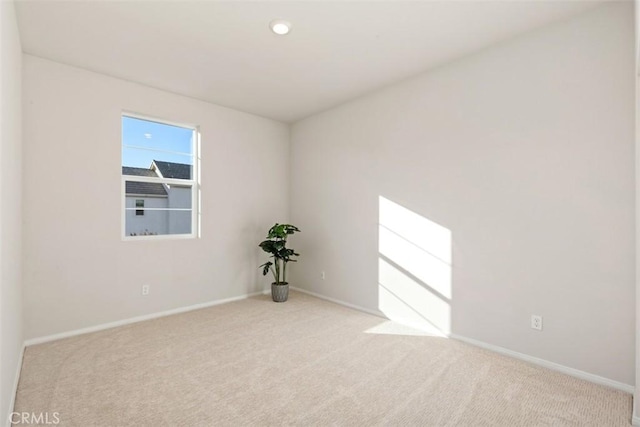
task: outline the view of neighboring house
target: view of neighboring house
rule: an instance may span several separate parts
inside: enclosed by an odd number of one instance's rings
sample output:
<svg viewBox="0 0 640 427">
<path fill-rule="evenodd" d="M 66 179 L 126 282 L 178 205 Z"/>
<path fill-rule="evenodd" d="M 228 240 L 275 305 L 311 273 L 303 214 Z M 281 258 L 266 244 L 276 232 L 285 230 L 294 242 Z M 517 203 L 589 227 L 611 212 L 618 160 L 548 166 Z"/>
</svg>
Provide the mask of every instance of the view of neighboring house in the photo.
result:
<svg viewBox="0 0 640 427">
<path fill-rule="evenodd" d="M 125 206 L 125 236 L 144 235 L 186 234 L 191 233 L 191 186 L 187 185 L 183 186 L 173 184 L 132 181 L 126 181 L 125 193 L 126 197 Z M 191 179 L 191 165 L 154 160 L 148 169 L 122 166 L 122 175 L 174 179 Z"/>
</svg>

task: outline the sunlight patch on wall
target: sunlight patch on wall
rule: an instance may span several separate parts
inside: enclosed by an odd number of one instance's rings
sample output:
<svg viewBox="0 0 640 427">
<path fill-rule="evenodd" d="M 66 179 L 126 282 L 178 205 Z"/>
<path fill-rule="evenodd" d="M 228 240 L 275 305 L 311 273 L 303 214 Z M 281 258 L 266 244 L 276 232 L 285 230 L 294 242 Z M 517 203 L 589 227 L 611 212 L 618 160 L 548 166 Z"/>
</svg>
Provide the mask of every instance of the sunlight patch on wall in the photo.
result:
<svg viewBox="0 0 640 427">
<path fill-rule="evenodd" d="M 450 230 L 381 196 L 379 200 L 379 262 L 378 281 L 379 309 L 391 320 L 431 333 L 448 334 L 451 330 L 452 262 L 452 236 Z"/>
<path fill-rule="evenodd" d="M 400 205 L 380 196 L 379 199 L 379 224 L 387 228 L 433 256 L 438 258 L 447 264 L 451 266 L 452 250 L 452 236 L 450 230 Z"/>
<path fill-rule="evenodd" d="M 383 225 L 379 225 L 379 253 L 401 267 L 422 282 L 429 285 L 432 289 L 448 299 L 451 299 L 451 266 L 437 257 L 415 245 L 410 241 L 396 234 Z"/>
<path fill-rule="evenodd" d="M 392 320 L 412 326 L 430 330 L 435 326 L 439 331 L 446 333 L 450 331 L 450 308 L 449 301 L 440 297 L 383 259 L 379 259 L 379 309 Z"/>
</svg>

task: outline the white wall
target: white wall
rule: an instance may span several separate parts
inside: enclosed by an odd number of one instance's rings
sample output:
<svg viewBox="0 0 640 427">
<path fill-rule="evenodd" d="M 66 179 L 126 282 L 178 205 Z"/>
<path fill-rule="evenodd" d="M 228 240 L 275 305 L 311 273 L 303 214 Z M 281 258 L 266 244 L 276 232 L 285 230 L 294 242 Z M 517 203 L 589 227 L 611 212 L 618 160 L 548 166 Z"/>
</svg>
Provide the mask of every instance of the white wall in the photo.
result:
<svg viewBox="0 0 640 427">
<path fill-rule="evenodd" d="M 631 4 L 611 4 L 566 21 L 539 30 L 296 123 L 292 129 L 292 222 L 303 230 L 296 240 L 301 260 L 292 270 L 292 283 L 317 293 L 374 310 L 379 308 L 379 264 L 378 229 L 380 196 L 448 229 L 452 237 L 451 332 L 457 334 L 578 369 L 626 384 L 634 384 L 634 37 Z M 530 329 L 531 314 L 544 316 L 544 332 Z M 432 260 L 426 256 L 411 260 L 418 270 Z M 416 237 L 407 232 L 398 242 L 426 236 L 416 231 Z"/>
<path fill-rule="evenodd" d="M 635 58 L 636 82 L 636 127 L 635 150 L 636 182 L 635 190 L 636 200 L 635 211 L 636 231 L 635 229 L 636 243 L 636 255 L 635 259 L 636 271 L 636 304 L 635 308 L 636 316 L 636 347 L 635 384 L 640 384 L 640 351 L 638 350 L 640 346 L 640 314 L 640 167 L 640 96 L 640 8 L 638 4 L 638 0 L 634 0 L 635 20 L 635 44 L 636 54 Z M 634 394 L 633 405 L 633 414 L 632 425 L 640 425 L 640 388 L 637 387 Z"/>
<path fill-rule="evenodd" d="M 25 338 L 34 338 L 146 314 L 259 291 L 267 282 L 257 268 L 263 262 L 257 245 L 273 222 L 288 220 L 289 205 L 287 192 L 289 177 L 289 127 L 281 123 L 30 56 L 24 55 L 24 170 L 25 320 Z M 120 123 L 122 109 L 175 122 L 199 125 L 201 134 L 202 239 L 125 242 L 121 241 L 121 136 Z M 150 296 L 141 297 L 141 284 L 151 284 Z"/>
<path fill-rule="evenodd" d="M 4 425 L 11 408 L 17 371 L 21 363 L 20 357 L 23 339 L 22 316 L 22 283 L 21 265 L 22 253 L 21 232 L 22 228 L 21 215 L 22 150 L 21 133 L 21 72 L 22 62 L 21 49 L 13 2 L 4 1 L 0 3 L 0 392 L 0 424 Z"/>
<path fill-rule="evenodd" d="M 636 86 L 636 125 L 635 148 L 635 171 L 636 175 L 635 196 L 635 222 L 636 226 L 635 233 L 636 253 L 635 251 L 636 281 L 636 303 L 635 307 L 636 319 L 636 345 L 635 384 L 640 384 L 640 351 L 638 350 L 640 345 L 640 316 L 637 314 L 640 313 L 640 166 L 640 107 L 640 67 L 640 58 L 636 57 L 636 71 L 637 75 Z M 636 387 L 634 394 L 633 405 L 633 415 L 632 424 L 635 426 L 640 426 L 640 387 Z M 636 9 L 636 36 L 638 35 L 638 24 L 640 21 L 638 18 L 638 5 L 634 2 Z M 639 43 L 636 37 L 636 46 Z"/>
</svg>

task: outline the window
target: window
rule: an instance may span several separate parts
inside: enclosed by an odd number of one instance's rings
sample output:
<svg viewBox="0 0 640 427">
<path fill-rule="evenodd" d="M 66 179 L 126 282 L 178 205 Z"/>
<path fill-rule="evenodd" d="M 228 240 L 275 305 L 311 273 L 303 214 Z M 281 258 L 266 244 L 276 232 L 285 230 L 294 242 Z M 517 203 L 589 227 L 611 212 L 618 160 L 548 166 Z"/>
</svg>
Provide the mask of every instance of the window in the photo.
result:
<svg viewBox="0 0 640 427">
<path fill-rule="evenodd" d="M 198 215 L 198 146 L 199 134 L 195 126 L 179 125 L 131 114 L 123 114 L 121 119 L 122 131 L 122 233 L 125 240 L 160 238 L 157 236 L 174 237 L 197 237 Z"/>
</svg>

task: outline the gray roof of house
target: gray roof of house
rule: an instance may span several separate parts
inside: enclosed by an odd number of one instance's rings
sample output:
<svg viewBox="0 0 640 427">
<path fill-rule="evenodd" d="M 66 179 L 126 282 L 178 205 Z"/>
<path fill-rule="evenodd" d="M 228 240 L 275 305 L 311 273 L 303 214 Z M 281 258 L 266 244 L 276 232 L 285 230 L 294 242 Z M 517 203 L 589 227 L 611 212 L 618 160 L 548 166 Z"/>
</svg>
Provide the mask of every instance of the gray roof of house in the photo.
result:
<svg viewBox="0 0 640 427">
<path fill-rule="evenodd" d="M 126 194 L 161 196 L 167 196 L 167 192 L 162 184 L 156 183 L 139 182 L 131 181 L 126 181 L 126 188 L 125 190 Z M 154 171 L 149 169 L 123 166 L 122 169 L 122 174 L 127 175 L 151 177 L 159 177 Z"/>
<path fill-rule="evenodd" d="M 185 179 L 189 180 L 192 176 L 192 165 L 186 164 L 177 163 L 154 160 L 155 164 L 164 178 Z"/>
</svg>

